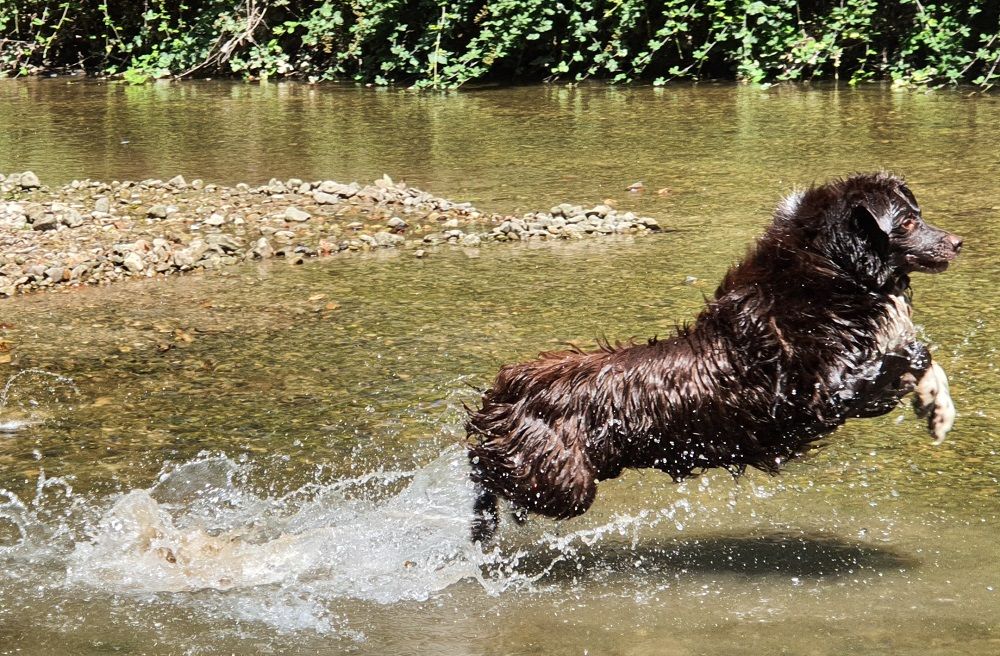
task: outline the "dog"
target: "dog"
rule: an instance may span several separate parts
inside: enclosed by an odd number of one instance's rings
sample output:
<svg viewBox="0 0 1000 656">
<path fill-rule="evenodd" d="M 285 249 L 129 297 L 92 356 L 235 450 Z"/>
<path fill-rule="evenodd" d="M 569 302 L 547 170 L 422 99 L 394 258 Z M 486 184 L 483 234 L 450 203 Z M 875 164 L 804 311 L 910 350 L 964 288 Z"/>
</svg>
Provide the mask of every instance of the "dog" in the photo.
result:
<svg viewBox="0 0 1000 656">
<path fill-rule="evenodd" d="M 657 468 L 679 481 L 718 466 L 738 477 L 749 466 L 773 474 L 850 418 L 882 416 L 895 408 L 905 395 L 915 391 L 914 406 L 938 444 L 953 426 L 955 411 L 944 372 L 917 337 L 911 317 L 910 273 L 944 271 L 962 249 L 962 238 L 924 222 L 916 200 L 901 177 L 883 172 L 850 176 L 792 194 L 780 204 L 769 227 L 739 264 L 732 266 L 693 324 L 678 328 L 675 337 L 641 344 L 600 344 L 597 351 L 568 350 L 542 353 L 535 360 L 503 367 L 466 422 L 471 475 L 476 492 L 471 539 L 486 544 L 498 528 L 498 496 L 511 501 L 515 519 L 523 519 L 529 511 L 561 520 L 583 514 L 594 501 L 598 481 L 615 478 L 627 468 Z"/>
</svg>

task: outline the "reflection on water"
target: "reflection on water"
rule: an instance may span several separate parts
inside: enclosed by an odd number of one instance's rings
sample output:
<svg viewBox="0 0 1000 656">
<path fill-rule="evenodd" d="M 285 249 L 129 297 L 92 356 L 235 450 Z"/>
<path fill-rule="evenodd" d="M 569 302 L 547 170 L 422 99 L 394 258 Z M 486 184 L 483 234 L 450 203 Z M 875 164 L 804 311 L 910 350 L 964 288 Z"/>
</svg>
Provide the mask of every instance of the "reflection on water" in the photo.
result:
<svg viewBox="0 0 1000 656">
<path fill-rule="evenodd" d="M 997 548 L 1000 513 L 997 364 L 1000 192 L 981 182 L 997 178 L 1000 104 L 956 95 L 703 86 L 669 89 L 518 89 L 443 96 L 279 85 L 260 87 L 212 83 L 134 88 L 49 81 L 0 85 L 0 170 L 34 168 L 44 179 L 197 176 L 228 182 L 292 176 L 366 179 L 386 171 L 443 194 L 502 210 L 615 197 L 682 231 L 645 238 L 433 251 L 422 261 L 402 252 L 346 257 L 294 267 L 275 262 L 197 276 L 11 299 L 0 306 L 14 361 L 0 367 L 0 382 L 8 381 L 0 416 L 0 653 L 358 653 L 633 653 L 995 654 L 999 622 Z M 504 523 L 499 550 L 484 554 L 465 542 L 469 499 L 460 442 L 463 407 L 503 364 L 564 343 L 666 334 L 694 313 L 791 184 L 885 164 L 907 174 L 930 220 L 967 238 L 958 266 L 941 276 L 915 276 L 915 314 L 950 377 L 960 417 L 948 442 L 935 448 L 909 411 L 849 424 L 823 450 L 774 479 L 754 472 L 736 484 L 723 472 L 678 486 L 654 472 L 634 472 L 605 484 L 592 512 L 568 522 Z M 627 195 L 623 187 L 639 179 L 670 194 Z"/>
</svg>

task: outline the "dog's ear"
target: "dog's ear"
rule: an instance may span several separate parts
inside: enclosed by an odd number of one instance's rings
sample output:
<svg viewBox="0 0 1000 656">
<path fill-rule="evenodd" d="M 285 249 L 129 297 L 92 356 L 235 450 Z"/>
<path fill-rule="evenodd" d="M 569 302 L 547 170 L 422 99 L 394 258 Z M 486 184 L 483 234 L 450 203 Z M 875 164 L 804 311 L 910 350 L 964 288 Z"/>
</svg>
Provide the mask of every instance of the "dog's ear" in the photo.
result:
<svg viewBox="0 0 1000 656">
<path fill-rule="evenodd" d="M 874 212 L 864 205 L 860 204 L 853 208 L 851 217 L 854 224 L 854 231 L 866 242 L 878 253 L 887 254 L 889 246 L 889 235 L 892 229 L 892 225 L 887 213 Z"/>
<path fill-rule="evenodd" d="M 891 204 L 884 199 L 874 195 L 868 195 L 859 200 L 855 208 L 854 214 L 857 220 L 863 224 L 867 222 L 870 226 L 872 223 L 886 235 L 889 235 L 892 231 L 892 219 Z"/>
<path fill-rule="evenodd" d="M 883 208 L 860 201 L 851 211 L 851 219 L 854 224 L 853 237 L 855 246 L 850 259 L 857 271 L 874 281 L 877 287 L 882 287 L 889 279 L 891 274 L 890 257 L 890 234 L 892 230 L 891 214 L 888 207 Z"/>
</svg>

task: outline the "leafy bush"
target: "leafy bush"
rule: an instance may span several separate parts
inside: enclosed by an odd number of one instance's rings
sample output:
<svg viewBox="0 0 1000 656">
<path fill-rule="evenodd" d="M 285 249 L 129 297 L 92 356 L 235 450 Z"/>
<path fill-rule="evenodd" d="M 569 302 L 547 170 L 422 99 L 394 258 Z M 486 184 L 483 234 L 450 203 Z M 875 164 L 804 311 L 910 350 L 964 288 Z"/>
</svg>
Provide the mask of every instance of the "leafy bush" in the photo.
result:
<svg viewBox="0 0 1000 656">
<path fill-rule="evenodd" d="M 678 78 L 733 78 L 750 82 L 820 79 L 866 80 L 887 78 L 900 85 L 934 86 L 967 82 L 987 89 L 1000 82 L 1000 4 L 994 0 L 947 2 L 852 0 L 703 0 L 265 0 L 145 0 L 139 13 L 134 2 L 119 0 L 0 0 L 0 72 L 12 75 L 71 68 L 122 76 L 133 83 L 160 77 L 232 75 L 248 78 L 297 77 L 312 80 L 349 79 L 367 83 L 452 88 L 471 82 L 601 79 L 619 83 L 644 79 L 659 85 Z"/>
</svg>

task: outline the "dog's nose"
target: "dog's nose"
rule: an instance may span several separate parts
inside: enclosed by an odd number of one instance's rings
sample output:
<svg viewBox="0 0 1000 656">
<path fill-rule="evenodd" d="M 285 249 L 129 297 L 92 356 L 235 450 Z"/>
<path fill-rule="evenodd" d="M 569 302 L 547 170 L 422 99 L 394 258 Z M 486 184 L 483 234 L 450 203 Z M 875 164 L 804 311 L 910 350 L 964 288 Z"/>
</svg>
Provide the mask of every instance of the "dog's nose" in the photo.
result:
<svg viewBox="0 0 1000 656">
<path fill-rule="evenodd" d="M 950 245 L 956 253 L 960 252 L 963 244 L 963 239 L 958 236 L 953 234 L 949 234 L 946 240 Z"/>
</svg>

